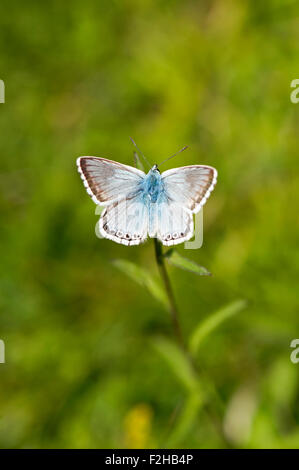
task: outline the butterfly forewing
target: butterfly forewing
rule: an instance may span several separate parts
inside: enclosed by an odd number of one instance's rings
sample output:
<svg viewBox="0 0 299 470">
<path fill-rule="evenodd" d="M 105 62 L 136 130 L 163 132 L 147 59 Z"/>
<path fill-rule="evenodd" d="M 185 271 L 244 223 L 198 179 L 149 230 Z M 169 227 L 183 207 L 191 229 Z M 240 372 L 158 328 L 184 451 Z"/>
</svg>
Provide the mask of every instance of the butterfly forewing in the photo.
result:
<svg viewBox="0 0 299 470">
<path fill-rule="evenodd" d="M 205 203 L 214 187 L 217 180 L 217 172 L 215 168 L 209 166 L 199 165 L 192 165 L 173 169 L 166 171 L 162 174 L 162 179 L 164 183 L 165 190 L 170 200 L 190 210 L 194 213 L 198 212 Z"/>
<path fill-rule="evenodd" d="M 78 157 L 77 162 L 78 170 L 88 193 L 96 204 L 106 205 L 118 199 L 122 196 L 125 197 L 132 192 L 136 191 L 139 182 L 143 179 L 145 175 L 142 171 L 129 166 L 118 163 L 107 159 L 94 157 Z"/>
</svg>

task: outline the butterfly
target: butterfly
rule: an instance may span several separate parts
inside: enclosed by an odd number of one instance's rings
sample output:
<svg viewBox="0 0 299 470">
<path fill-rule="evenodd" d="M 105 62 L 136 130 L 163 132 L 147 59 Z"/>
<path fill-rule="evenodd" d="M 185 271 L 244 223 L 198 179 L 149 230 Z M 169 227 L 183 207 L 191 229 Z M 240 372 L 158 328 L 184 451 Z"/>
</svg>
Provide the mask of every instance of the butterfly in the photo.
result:
<svg viewBox="0 0 299 470">
<path fill-rule="evenodd" d="M 148 236 L 159 240 L 166 246 L 175 245 L 188 240 L 193 236 L 194 229 L 193 214 L 198 212 L 205 203 L 214 187 L 217 179 L 217 169 L 204 165 L 193 165 L 170 169 L 161 173 L 156 163 L 147 174 L 139 169 L 110 160 L 91 156 L 82 156 L 77 159 L 77 166 L 87 192 L 95 203 L 104 207 L 99 222 L 99 229 L 102 236 L 106 238 L 127 246 L 137 245 L 145 241 Z"/>
</svg>

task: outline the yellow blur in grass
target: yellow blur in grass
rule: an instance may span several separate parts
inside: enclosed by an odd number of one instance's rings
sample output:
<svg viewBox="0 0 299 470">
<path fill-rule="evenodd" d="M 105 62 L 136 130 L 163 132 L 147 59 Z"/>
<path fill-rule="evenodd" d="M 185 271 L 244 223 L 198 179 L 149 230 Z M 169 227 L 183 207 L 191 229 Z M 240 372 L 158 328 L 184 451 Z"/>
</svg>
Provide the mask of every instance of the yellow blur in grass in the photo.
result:
<svg viewBox="0 0 299 470">
<path fill-rule="evenodd" d="M 136 448 L 134 449 L 150 448 L 151 444 L 152 414 L 153 416 L 152 410 L 146 403 L 141 403 L 136 405 L 129 411 L 125 417 L 124 422 L 124 444 L 126 448 Z"/>
</svg>

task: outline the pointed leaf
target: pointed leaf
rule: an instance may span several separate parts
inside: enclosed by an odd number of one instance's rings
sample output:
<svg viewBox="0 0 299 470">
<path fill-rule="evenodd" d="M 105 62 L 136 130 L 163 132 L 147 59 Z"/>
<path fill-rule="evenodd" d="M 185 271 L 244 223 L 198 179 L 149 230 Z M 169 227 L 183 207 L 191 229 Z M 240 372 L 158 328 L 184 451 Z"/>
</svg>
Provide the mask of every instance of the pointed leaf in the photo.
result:
<svg viewBox="0 0 299 470">
<path fill-rule="evenodd" d="M 160 337 L 155 339 L 153 345 L 157 352 L 162 356 L 176 376 L 185 387 L 189 391 L 199 391 L 199 384 L 196 377 L 195 373 L 188 359 L 182 350 L 173 342 L 164 338 Z"/>
<path fill-rule="evenodd" d="M 167 260 L 170 264 L 174 266 L 193 273 L 199 275 L 211 275 L 211 274 L 205 267 L 201 266 L 192 260 L 188 260 L 190 259 L 184 257 L 174 249 L 169 249 L 164 255 Z"/>
<path fill-rule="evenodd" d="M 219 326 L 226 320 L 243 310 L 246 307 L 247 303 L 245 300 L 236 300 L 225 307 L 217 311 L 202 321 L 195 330 L 190 339 L 190 350 L 194 355 L 203 341 L 211 332 Z"/>
<path fill-rule="evenodd" d="M 186 437 L 192 428 L 197 418 L 198 411 L 199 411 L 203 403 L 201 396 L 197 393 L 191 393 L 184 404 L 180 414 L 168 439 L 166 447 L 169 448 L 175 448 L 180 445 L 181 441 Z"/>
<path fill-rule="evenodd" d="M 96 215 L 101 215 L 105 208 L 105 207 L 98 205 L 96 205 L 95 212 Z"/>
<path fill-rule="evenodd" d="M 145 269 L 140 267 L 133 262 L 122 259 L 117 259 L 112 261 L 113 265 L 117 267 L 121 271 L 140 285 L 148 290 L 153 297 L 161 303 L 168 309 L 168 300 L 166 295 L 164 291 L 157 280 Z"/>
<path fill-rule="evenodd" d="M 142 171 L 144 171 L 144 167 L 137 153 L 138 152 L 134 152 L 134 157 L 135 167 L 141 170 Z"/>
</svg>

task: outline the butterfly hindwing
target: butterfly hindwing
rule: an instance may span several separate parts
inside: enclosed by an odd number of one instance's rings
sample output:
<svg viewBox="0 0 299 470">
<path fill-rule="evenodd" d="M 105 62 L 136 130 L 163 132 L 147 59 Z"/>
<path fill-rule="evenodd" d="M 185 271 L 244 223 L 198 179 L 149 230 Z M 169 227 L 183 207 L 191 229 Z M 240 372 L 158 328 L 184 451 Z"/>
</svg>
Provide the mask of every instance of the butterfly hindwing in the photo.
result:
<svg viewBox="0 0 299 470">
<path fill-rule="evenodd" d="M 157 212 L 156 219 L 156 236 L 165 246 L 175 245 L 188 240 L 192 237 L 194 228 L 193 223 L 193 217 L 192 212 L 177 203 L 168 200 L 158 205 L 156 211 Z"/>
<path fill-rule="evenodd" d="M 100 232 L 104 237 L 112 240 L 118 243 L 130 246 L 133 245 L 138 245 L 146 240 L 148 231 L 148 212 L 147 208 L 140 200 L 140 193 L 136 194 L 116 201 L 106 207 L 100 219 L 99 224 Z"/>
</svg>

